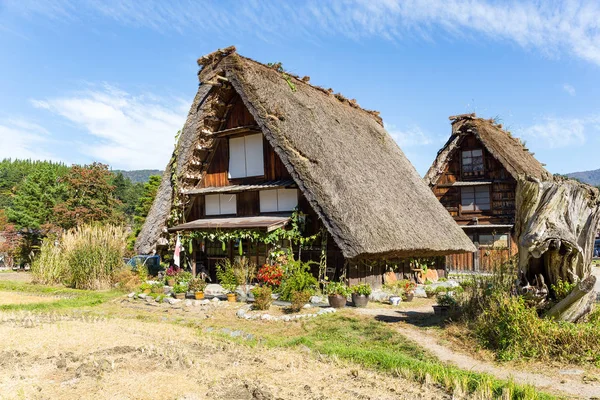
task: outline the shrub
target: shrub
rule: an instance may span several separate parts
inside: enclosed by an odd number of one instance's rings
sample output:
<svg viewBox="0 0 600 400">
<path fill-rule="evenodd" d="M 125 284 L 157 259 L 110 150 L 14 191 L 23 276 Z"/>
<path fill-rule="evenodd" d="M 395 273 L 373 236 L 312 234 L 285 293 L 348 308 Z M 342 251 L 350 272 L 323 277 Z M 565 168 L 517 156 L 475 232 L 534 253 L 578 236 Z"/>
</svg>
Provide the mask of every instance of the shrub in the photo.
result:
<svg viewBox="0 0 600 400">
<path fill-rule="evenodd" d="M 304 263 L 300 261 L 293 260 L 289 260 L 286 268 L 280 289 L 281 299 L 286 301 L 290 301 L 293 292 L 309 291 L 313 295 L 317 286 L 317 280 L 309 271 L 311 263 Z"/>
<path fill-rule="evenodd" d="M 126 243 L 126 234 L 122 227 L 107 225 L 83 225 L 75 229 L 62 234 L 57 246 L 51 239 L 46 239 L 42 246 L 41 252 L 32 265 L 32 271 L 37 281 L 47 284 L 63 283 L 67 286 L 79 289 L 106 289 L 116 282 L 117 274 L 124 268 L 123 259 Z"/>
<path fill-rule="evenodd" d="M 203 292 L 207 285 L 205 281 L 203 279 L 199 278 L 194 278 L 190 280 L 189 285 L 189 290 L 194 293 L 199 292 Z"/>
<path fill-rule="evenodd" d="M 329 282 L 325 284 L 325 291 L 329 296 L 334 295 L 347 296 L 351 294 L 351 291 L 345 283 L 341 282 Z"/>
<path fill-rule="evenodd" d="M 268 310 L 270 307 L 273 300 L 272 297 L 272 289 L 267 286 L 259 286 L 252 289 L 252 293 L 254 297 L 255 301 L 254 302 L 253 307 L 258 310 Z"/>
<path fill-rule="evenodd" d="M 140 286 L 142 282 L 138 274 L 127 268 L 124 268 L 118 272 L 115 276 L 116 285 L 119 289 L 130 292 L 134 291 Z"/>
<path fill-rule="evenodd" d="M 416 283 L 408 279 L 404 279 L 396 282 L 397 286 L 403 289 L 404 293 L 409 294 L 414 292 L 417 286 Z"/>
<path fill-rule="evenodd" d="M 278 264 L 268 265 L 270 264 L 264 264 L 259 270 L 256 277 L 257 277 L 258 282 L 267 285 L 271 287 L 279 287 L 281 284 L 283 276 L 283 268 Z"/>
<path fill-rule="evenodd" d="M 232 264 L 229 259 L 224 259 L 216 265 L 217 273 L 216 271 L 217 278 L 222 287 L 228 292 L 232 293 L 236 291 L 238 285 L 238 281 Z"/>
<path fill-rule="evenodd" d="M 310 301 L 310 297 L 314 294 L 307 290 L 302 291 L 294 291 L 291 296 L 291 303 L 290 310 L 293 312 L 298 312 Z"/>
<path fill-rule="evenodd" d="M 371 295 L 372 291 L 371 286 L 368 284 L 358 284 L 350 287 L 351 292 L 354 294 L 367 296 Z"/>
<path fill-rule="evenodd" d="M 556 301 L 559 302 L 565 298 L 575 287 L 578 283 L 571 283 L 558 279 L 557 283 L 550 286 L 553 293 Z"/>
<path fill-rule="evenodd" d="M 184 283 L 185 284 L 182 284 L 178 283 L 174 285 L 172 291 L 177 294 L 180 293 L 186 293 L 188 290 L 188 285 Z"/>
</svg>

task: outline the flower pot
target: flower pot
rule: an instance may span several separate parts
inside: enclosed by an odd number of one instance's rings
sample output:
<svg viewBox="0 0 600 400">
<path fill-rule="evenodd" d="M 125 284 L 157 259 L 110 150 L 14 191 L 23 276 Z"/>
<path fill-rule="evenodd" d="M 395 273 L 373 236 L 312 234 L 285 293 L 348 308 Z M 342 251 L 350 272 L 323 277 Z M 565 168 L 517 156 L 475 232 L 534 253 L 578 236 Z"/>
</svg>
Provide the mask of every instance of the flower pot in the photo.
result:
<svg viewBox="0 0 600 400">
<path fill-rule="evenodd" d="M 328 298 L 330 306 L 334 308 L 341 308 L 345 307 L 347 300 L 348 299 L 344 296 L 340 295 L 335 294 L 337 295 L 329 295 Z"/>
<path fill-rule="evenodd" d="M 434 310 L 434 314 L 437 316 L 441 316 L 444 317 L 449 315 L 449 306 L 445 306 L 436 305 L 432 306 Z"/>
<path fill-rule="evenodd" d="M 236 302 L 237 300 L 237 295 L 234 293 L 228 293 L 227 296 L 227 301 L 230 302 Z"/>
<path fill-rule="evenodd" d="M 175 285 L 175 279 L 173 278 L 167 278 L 166 283 L 167 281 L 167 286 L 171 286 L 171 287 Z"/>
<path fill-rule="evenodd" d="M 400 305 L 399 304 L 402 300 L 403 299 L 399 296 L 391 296 L 389 299 L 390 304 L 394 306 Z"/>
<path fill-rule="evenodd" d="M 355 307 L 366 307 L 368 303 L 369 300 L 368 296 L 354 293 L 352 295 L 352 301 Z"/>
<path fill-rule="evenodd" d="M 174 295 L 176 299 L 181 299 L 181 300 L 185 299 L 186 294 L 184 293 L 175 293 Z"/>
<path fill-rule="evenodd" d="M 204 292 L 200 291 L 201 292 L 195 292 L 195 298 L 196 300 L 200 300 L 204 299 Z"/>
<path fill-rule="evenodd" d="M 403 301 L 405 301 L 409 302 L 413 301 L 414 297 L 414 293 L 408 293 L 404 295 Z"/>
</svg>

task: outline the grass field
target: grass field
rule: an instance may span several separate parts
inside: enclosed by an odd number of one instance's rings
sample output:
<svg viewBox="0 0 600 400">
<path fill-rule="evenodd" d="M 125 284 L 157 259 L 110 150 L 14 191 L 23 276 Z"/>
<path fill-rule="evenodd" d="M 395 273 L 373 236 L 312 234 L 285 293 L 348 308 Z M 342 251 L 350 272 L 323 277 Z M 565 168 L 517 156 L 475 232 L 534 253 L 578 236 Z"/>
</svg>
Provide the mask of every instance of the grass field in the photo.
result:
<svg viewBox="0 0 600 400">
<path fill-rule="evenodd" d="M 162 398 L 184 399 L 207 398 L 255 398 L 260 399 L 317 398 L 429 398 L 433 399 L 470 397 L 487 398 L 544 399 L 553 397 L 519 385 L 443 364 L 425 350 L 423 344 L 413 342 L 394 332 L 389 325 L 346 311 L 305 321 L 289 323 L 273 323 L 241 320 L 234 316 L 237 305 L 221 304 L 200 312 L 147 306 L 139 303 L 122 302 L 122 294 L 114 291 L 96 292 L 42 286 L 29 283 L 0 281 L 0 292 L 8 294 L 0 308 L 0 337 L 4 338 L 0 364 L 0 398 L 77 398 L 79 393 L 89 393 L 89 398 Z M 223 329 L 253 334 L 251 339 L 225 334 Z M 28 302 L 24 299 L 40 298 L 41 302 Z"/>
</svg>

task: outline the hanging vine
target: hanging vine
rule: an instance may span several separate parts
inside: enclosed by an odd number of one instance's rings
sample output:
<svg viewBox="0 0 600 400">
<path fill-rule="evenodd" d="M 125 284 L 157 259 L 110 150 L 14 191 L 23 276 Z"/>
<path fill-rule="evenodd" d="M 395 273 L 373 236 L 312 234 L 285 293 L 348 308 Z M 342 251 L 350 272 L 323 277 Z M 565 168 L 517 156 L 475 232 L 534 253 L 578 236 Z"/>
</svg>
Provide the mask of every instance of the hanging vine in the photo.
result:
<svg viewBox="0 0 600 400">
<path fill-rule="evenodd" d="M 322 227 L 320 232 L 321 236 L 321 255 L 319 265 L 319 281 L 323 281 L 325 279 L 327 264 L 327 245 L 328 237 L 326 228 Z"/>
</svg>

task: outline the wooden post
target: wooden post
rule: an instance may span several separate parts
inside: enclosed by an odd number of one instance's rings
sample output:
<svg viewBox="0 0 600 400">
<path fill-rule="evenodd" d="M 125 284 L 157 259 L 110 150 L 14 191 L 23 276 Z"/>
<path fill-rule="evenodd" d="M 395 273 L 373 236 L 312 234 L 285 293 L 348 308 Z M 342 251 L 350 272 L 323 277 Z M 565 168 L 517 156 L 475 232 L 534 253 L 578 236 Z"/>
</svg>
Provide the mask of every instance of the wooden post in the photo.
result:
<svg viewBox="0 0 600 400">
<path fill-rule="evenodd" d="M 477 272 L 480 270 L 480 250 L 479 252 L 480 247 L 479 242 L 475 242 L 476 250 L 477 251 L 473 253 L 473 270 Z"/>
<path fill-rule="evenodd" d="M 196 277 L 197 271 L 196 259 L 196 255 L 197 251 L 195 246 L 193 245 L 193 241 L 192 243 L 191 264 L 192 273 L 193 277 Z"/>
</svg>

